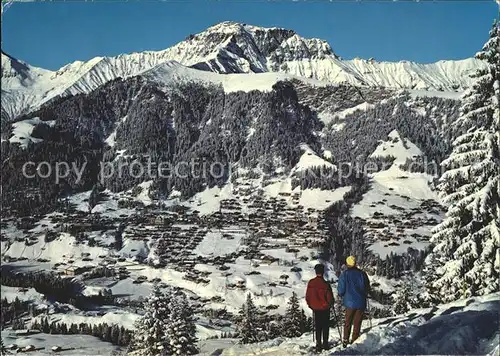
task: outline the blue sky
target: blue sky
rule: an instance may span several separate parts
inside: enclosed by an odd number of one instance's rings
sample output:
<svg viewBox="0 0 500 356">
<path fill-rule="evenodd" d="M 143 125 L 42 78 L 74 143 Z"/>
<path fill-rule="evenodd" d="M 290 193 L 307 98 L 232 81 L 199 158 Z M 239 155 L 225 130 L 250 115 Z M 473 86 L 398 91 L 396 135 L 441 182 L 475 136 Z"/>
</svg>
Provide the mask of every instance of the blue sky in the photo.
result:
<svg viewBox="0 0 500 356">
<path fill-rule="evenodd" d="M 191 33 L 197 33 L 214 24 L 226 20 L 238 21 L 261 26 L 275 26 L 293 29 L 303 37 L 315 37 L 327 40 L 338 55 L 347 59 L 357 57 L 391 61 L 408 60 L 426 63 L 444 59 L 460 59 L 473 56 L 486 40 L 493 20 L 497 14 L 497 7 L 494 1 L 418 3 L 379 3 L 277 2 L 194 1 L 181 2 L 81 2 L 77 3 L 61 2 L 14 3 L 5 14 L 2 34 L 4 51 L 33 65 L 50 69 L 56 69 L 74 60 L 88 60 L 96 56 L 109 56 L 139 51 L 164 49 L 182 40 Z"/>
</svg>

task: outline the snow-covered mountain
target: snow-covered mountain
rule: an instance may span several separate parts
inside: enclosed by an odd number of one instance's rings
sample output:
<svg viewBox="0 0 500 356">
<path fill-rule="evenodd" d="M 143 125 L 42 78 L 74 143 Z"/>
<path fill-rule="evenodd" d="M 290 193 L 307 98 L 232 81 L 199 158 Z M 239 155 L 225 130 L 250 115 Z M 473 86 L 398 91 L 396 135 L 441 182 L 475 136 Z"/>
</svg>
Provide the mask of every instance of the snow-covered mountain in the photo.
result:
<svg viewBox="0 0 500 356">
<path fill-rule="evenodd" d="M 347 83 L 359 86 L 380 86 L 394 88 L 405 88 L 454 91 L 464 89 L 470 85 L 469 74 L 483 64 L 474 58 L 457 61 L 441 61 L 430 64 L 421 64 L 404 61 L 394 63 L 359 59 L 343 60 L 336 55 L 328 43 L 319 39 L 307 39 L 300 36 L 292 30 L 277 28 L 264 28 L 233 22 L 222 22 L 198 34 L 189 36 L 183 41 L 165 50 L 126 54 L 115 57 L 96 57 L 86 62 L 76 61 L 54 71 L 33 67 L 2 52 L 2 113 L 9 119 L 35 108 L 54 97 L 68 94 L 87 93 L 110 80 L 138 75 L 155 67 L 173 61 L 199 70 L 225 74 L 232 73 L 254 73 L 277 72 L 334 83 Z"/>
</svg>

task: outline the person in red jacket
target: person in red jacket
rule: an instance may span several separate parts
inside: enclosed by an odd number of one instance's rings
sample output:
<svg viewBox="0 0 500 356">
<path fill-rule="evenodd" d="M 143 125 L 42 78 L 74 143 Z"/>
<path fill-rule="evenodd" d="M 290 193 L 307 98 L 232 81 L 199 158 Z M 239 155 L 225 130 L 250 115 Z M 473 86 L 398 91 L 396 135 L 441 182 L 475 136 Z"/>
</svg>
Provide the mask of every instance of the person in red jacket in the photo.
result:
<svg viewBox="0 0 500 356">
<path fill-rule="evenodd" d="M 330 308 L 333 302 L 333 293 L 330 284 L 325 281 L 323 277 L 325 269 L 323 264 L 318 264 L 313 268 L 315 269 L 316 277 L 310 280 L 307 285 L 306 294 L 306 300 L 307 304 L 313 311 L 314 324 L 316 340 L 316 347 L 318 351 L 329 349 L 329 332 Z"/>
</svg>

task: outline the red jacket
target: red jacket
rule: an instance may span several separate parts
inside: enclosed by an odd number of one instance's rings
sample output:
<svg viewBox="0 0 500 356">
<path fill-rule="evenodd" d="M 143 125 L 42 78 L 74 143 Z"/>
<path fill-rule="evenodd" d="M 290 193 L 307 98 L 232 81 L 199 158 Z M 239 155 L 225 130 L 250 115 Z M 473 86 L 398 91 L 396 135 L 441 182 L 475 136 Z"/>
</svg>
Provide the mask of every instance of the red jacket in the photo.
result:
<svg viewBox="0 0 500 356">
<path fill-rule="evenodd" d="M 329 309 L 333 301 L 333 293 L 330 285 L 321 277 L 321 276 L 317 276 L 310 280 L 307 285 L 306 296 L 306 301 L 310 309 L 317 311 Z"/>
</svg>

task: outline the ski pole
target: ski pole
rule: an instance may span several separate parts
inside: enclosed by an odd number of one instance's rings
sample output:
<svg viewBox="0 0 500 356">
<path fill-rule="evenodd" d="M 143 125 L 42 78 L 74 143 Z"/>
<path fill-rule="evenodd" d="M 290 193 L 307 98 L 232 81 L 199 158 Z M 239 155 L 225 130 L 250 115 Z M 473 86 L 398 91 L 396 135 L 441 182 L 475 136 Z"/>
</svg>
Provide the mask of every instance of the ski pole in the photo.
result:
<svg viewBox="0 0 500 356">
<path fill-rule="evenodd" d="M 340 340 L 342 343 L 342 336 L 341 329 L 339 324 L 339 320 L 337 316 L 337 314 L 335 310 L 335 306 L 333 306 L 332 310 L 333 308 L 334 317 L 336 321 L 337 330 L 339 335 Z"/>
<path fill-rule="evenodd" d="M 369 318 L 370 328 L 371 329 L 372 327 L 372 314 L 371 309 L 369 305 L 369 300 L 367 297 L 367 303 L 369 315 L 368 313 Z"/>
<path fill-rule="evenodd" d="M 312 325 L 313 342 L 314 344 L 315 342 L 315 314 L 313 309 Z"/>
</svg>

